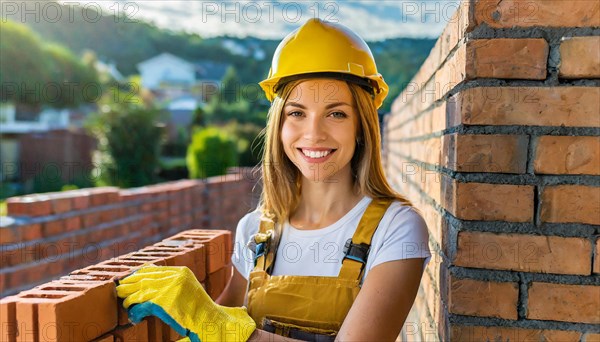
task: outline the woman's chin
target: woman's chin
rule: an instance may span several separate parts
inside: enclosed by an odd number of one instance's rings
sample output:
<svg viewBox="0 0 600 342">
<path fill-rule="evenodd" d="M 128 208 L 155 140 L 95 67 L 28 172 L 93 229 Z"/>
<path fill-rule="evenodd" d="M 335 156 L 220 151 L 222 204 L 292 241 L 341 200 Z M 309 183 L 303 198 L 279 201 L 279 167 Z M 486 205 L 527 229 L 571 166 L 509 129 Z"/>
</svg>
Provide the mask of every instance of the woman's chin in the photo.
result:
<svg viewBox="0 0 600 342">
<path fill-rule="evenodd" d="M 313 167 L 309 169 L 307 168 L 302 170 L 302 174 L 305 181 L 316 183 L 338 183 L 342 181 L 345 177 L 343 177 L 343 172 L 341 172 L 332 165 L 325 165 L 322 167 L 317 168 Z"/>
</svg>

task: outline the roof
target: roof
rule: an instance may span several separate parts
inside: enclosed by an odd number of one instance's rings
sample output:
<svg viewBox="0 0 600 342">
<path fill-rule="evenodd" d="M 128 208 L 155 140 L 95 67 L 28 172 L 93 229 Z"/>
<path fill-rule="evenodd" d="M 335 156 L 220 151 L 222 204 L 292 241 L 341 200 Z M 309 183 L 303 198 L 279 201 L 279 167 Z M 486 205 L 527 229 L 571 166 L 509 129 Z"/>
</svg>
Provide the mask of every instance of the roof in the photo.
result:
<svg viewBox="0 0 600 342">
<path fill-rule="evenodd" d="M 199 61 L 194 64 L 196 72 L 196 80 L 222 80 L 226 72 L 230 65 L 231 64 L 227 64 L 205 60 L 203 61 Z"/>
</svg>

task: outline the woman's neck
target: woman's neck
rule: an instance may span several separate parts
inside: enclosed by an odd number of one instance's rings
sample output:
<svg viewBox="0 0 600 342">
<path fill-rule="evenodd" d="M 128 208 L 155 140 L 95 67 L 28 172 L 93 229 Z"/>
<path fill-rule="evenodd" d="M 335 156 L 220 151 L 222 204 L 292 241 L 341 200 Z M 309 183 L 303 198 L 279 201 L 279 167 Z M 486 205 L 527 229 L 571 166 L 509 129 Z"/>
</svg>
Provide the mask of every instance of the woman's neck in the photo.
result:
<svg viewBox="0 0 600 342">
<path fill-rule="evenodd" d="M 302 192 L 298 206 L 295 211 L 290 214 L 290 224 L 298 229 L 317 229 L 325 227 L 337 221 L 352 209 L 364 196 L 352 181 L 343 181 L 339 178 L 337 182 L 312 182 L 303 178 L 302 187 Z"/>
</svg>

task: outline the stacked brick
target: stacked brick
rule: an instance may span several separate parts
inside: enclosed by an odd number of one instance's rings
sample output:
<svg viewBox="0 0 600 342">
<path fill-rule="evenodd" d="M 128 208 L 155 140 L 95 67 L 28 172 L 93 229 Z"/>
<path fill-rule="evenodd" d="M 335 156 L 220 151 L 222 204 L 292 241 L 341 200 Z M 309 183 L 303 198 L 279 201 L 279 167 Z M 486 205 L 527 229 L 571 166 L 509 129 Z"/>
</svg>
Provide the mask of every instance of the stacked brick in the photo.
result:
<svg viewBox="0 0 600 342">
<path fill-rule="evenodd" d="M 600 225 L 600 5 L 594 1 L 474 1 L 462 2 L 419 71 L 396 100 L 384 124 L 384 157 L 387 175 L 396 189 L 408 196 L 422 212 L 430 230 L 429 246 L 434 255 L 423 276 L 421 288 L 401 335 L 402 340 L 441 340 L 472 341 L 499 340 L 600 341 L 600 247 L 598 237 Z"/>
<path fill-rule="evenodd" d="M 213 299 L 218 297 L 231 277 L 232 267 L 230 263 L 232 248 L 231 232 L 224 230 L 188 230 L 166 239 L 151 246 L 75 271 L 58 279 L 0 300 L 0 341 L 14 342 L 21 341 L 100 341 L 104 342 L 147 341 L 175 341 L 182 338 L 176 332 L 156 318 L 150 317 L 135 325 L 128 320 L 127 313 L 122 307 L 122 300 L 116 297 L 115 281 L 128 275 L 145 264 L 168 266 L 186 266 L 191 269 Z"/>
<path fill-rule="evenodd" d="M 136 250 L 184 230 L 193 228 L 226 227 L 233 232 L 240 218 L 257 204 L 251 192 L 257 180 L 251 177 L 249 172 L 214 177 L 204 180 L 184 180 L 137 188 L 123 189 L 108 187 L 84 189 L 55 193 L 37 194 L 7 199 L 8 217 L 3 217 L 0 221 L 0 293 L 4 297 L 45 282 L 74 270 Z"/>
</svg>

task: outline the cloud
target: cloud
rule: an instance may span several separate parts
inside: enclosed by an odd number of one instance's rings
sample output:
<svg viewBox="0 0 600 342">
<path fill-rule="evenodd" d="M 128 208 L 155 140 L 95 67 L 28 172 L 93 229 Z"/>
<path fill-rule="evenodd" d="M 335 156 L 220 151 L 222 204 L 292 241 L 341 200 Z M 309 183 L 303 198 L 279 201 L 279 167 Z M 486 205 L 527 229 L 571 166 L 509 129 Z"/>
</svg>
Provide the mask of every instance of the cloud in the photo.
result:
<svg viewBox="0 0 600 342">
<path fill-rule="evenodd" d="M 122 9 L 125 4 L 129 5 L 129 14 L 135 19 L 149 21 L 162 28 L 196 33 L 204 37 L 210 37 L 226 35 L 242 37 L 251 36 L 267 39 L 280 39 L 310 18 L 319 17 L 326 20 L 338 22 L 351 28 L 364 38 L 369 41 L 400 37 L 438 37 L 458 5 L 459 0 L 436 1 L 432 0 L 411 1 L 405 0 L 390 0 L 374 1 L 370 0 L 352 1 L 250 1 L 246 0 L 234 1 L 198 1 L 194 0 L 182 1 L 128 1 L 120 0 L 115 2 L 99 2 L 100 5 L 113 11 L 116 7 Z"/>
</svg>

